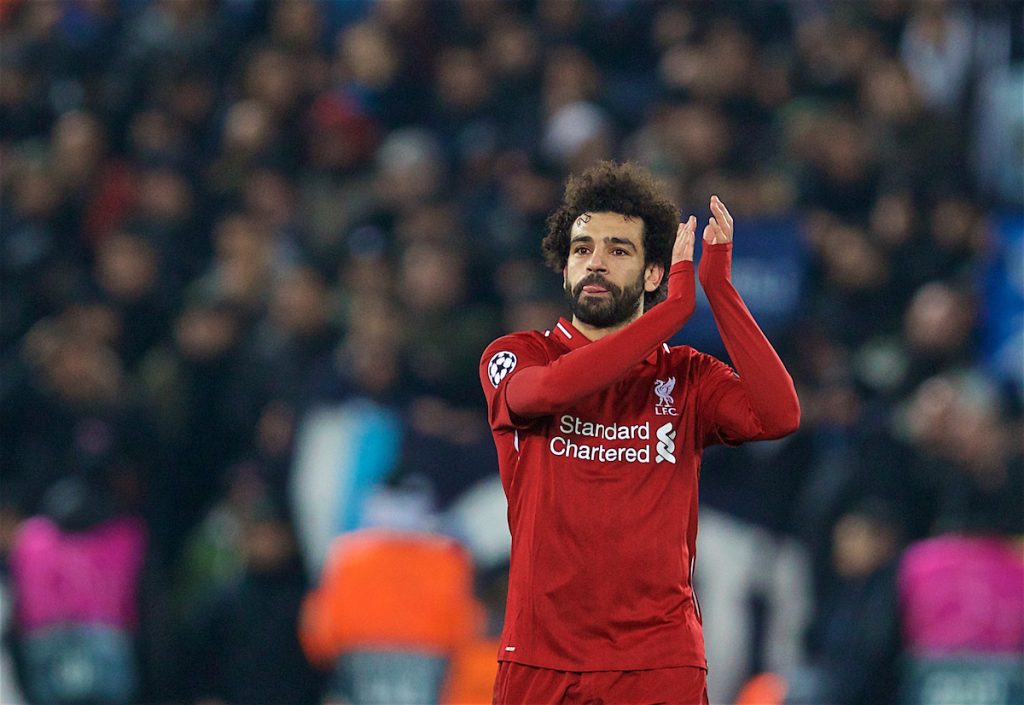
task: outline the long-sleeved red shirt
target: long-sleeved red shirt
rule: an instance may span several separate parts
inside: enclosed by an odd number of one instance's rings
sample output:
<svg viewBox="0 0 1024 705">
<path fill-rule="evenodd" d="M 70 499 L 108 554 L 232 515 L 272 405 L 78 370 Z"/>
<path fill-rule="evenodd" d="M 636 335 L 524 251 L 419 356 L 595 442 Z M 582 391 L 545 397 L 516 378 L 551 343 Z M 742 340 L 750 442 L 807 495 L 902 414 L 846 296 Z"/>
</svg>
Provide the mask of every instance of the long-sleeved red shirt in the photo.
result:
<svg viewBox="0 0 1024 705">
<path fill-rule="evenodd" d="M 720 330 L 739 375 L 722 362 L 686 346 L 670 347 L 665 343 L 691 316 L 694 298 L 693 263 L 681 262 L 671 269 L 668 298 L 622 330 L 592 343 L 563 318 L 550 331 L 509 334 L 493 342 L 482 356 L 480 372 L 509 508 L 512 549 L 508 603 L 499 659 L 567 671 L 622 670 L 705 665 L 699 610 L 691 585 L 697 529 L 697 485 L 701 452 L 708 444 L 780 437 L 797 428 L 800 410 L 791 378 L 729 281 L 731 244 L 705 246 L 699 273 Z"/>
</svg>

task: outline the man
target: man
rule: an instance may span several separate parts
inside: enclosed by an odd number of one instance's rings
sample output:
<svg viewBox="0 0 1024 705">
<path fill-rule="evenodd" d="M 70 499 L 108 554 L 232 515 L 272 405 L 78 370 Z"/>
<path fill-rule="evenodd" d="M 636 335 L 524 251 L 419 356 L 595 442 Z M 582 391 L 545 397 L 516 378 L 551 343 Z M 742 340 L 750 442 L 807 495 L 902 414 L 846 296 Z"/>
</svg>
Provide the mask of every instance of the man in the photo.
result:
<svg viewBox="0 0 1024 705">
<path fill-rule="evenodd" d="M 497 339 L 483 354 L 480 371 L 509 509 L 512 549 L 508 599 L 494 700 L 499 705 L 545 705 L 559 703 L 706 703 L 706 667 L 698 603 L 691 587 L 697 527 L 697 483 L 701 452 L 706 445 L 782 437 L 797 428 L 800 408 L 790 377 L 730 283 L 733 219 L 716 196 L 711 199 L 712 218 L 704 230 L 700 277 L 725 344 L 739 375 L 722 362 L 685 346 L 671 348 L 665 343 L 687 320 L 695 307 L 693 251 L 697 222 L 692 215 L 680 226 L 676 207 L 661 195 L 651 174 L 634 165 L 604 162 L 568 182 L 562 207 L 549 218 L 543 249 L 549 262 L 562 272 L 573 320 L 561 319 L 550 331 L 517 333 Z"/>
</svg>

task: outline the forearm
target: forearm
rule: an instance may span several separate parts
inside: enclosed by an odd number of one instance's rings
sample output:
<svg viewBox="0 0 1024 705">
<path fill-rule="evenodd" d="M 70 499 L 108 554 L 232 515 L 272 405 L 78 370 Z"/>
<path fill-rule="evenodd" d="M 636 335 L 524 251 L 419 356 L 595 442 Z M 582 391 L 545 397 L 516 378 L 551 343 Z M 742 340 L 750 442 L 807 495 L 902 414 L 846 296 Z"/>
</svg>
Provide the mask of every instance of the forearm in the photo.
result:
<svg viewBox="0 0 1024 705">
<path fill-rule="evenodd" d="M 518 416 L 530 418 L 552 414 L 565 409 L 582 399 L 611 385 L 678 331 L 692 315 L 695 305 L 693 264 L 689 261 L 682 261 L 673 266 L 669 274 L 669 294 L 667 299 L 621 330 L 583 347 L 565 354 L 548 365 L 525 368 L 509 380 L 506 397 L 509 409 Z"/>
<path fill-rule="evenodd" d="M 732 243 L 713 245 L 705 245 L 700 264 L 700 279 L 708 298 L 715 321 L 732 362 L 738 373 L 748 403 L 761 428 L 760 437 L 771 438 L 783 436 L 795 430 L 799 426 L 800 408 L 793 381 L 778 355 L 757 324 L 733 285 L 730 276 Z"/>
</svg>

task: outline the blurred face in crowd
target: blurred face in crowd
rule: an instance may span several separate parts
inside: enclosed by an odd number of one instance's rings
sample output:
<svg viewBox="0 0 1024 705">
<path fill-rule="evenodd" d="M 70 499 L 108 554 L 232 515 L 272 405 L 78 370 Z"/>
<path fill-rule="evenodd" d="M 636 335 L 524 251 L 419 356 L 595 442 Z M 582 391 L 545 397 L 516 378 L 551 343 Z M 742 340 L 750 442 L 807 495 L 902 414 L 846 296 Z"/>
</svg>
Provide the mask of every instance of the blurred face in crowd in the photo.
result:
<svg viewBox="0 0 1024 705">
<path fill-rule="evenodd" d="M 209 362 L 220 358 L 232 348 L 238 336 L 238 324 L 234 317 L 225 310 L 209 307 L 193 307 L 185 311 L 176 321 L 174 333 L 177 346 L 185 359 L 197 362 Z"/>
<path fill-rule="evenodd" d="M 278 115 L 288 114 L 298 97 L 299 77 L 296 63 L 286 53 L 272 49 L 267 49 L 256 54 L 247 67 L 245 83 L 248 95 L 268 107 Z"/>
<path fill-rule="evenodd" d="M 72 304 L 61 316 L 61 321 L 66 321 L 69 328 L 77 334 L 89 339 L 100 345 L 114 346 L 122 334 L 122 321 L 118 313 L 110 304 L 98 302 L 78 302 Z"/>
<path fill-rule="evenodd" d="M 392 82 L 399 69 L 398 54 L 386 32 L 374 22 L 368 21 L 354 25 L 340 34 L 338 40 L 338 72 L 345 78 L 372 88 L 384 88 Z"/>
<path fill-rule="evenodd" d="M 85 187 L 98 169 L 104 154 L 104 139 L 101 127 L 95 117 L 83 112 L 73 111 L 62 116 L 55 126 L 53 141 L 53 162 L 65 184 L 73 188 Z"/>
<path fill-rule="evenodd" d="M 14 172 L 14 177 L 10 180 L 14 195 L 14 205 L 17 213 L 27 219 L 35 219 L 44 220 L 50 217 L 56 209 L 60 201 L 60 194 L 53 186 L 53 175 L 43 162 L 28 162 Z"/>
<path fill-rule="evenodd" d="M 193 200 L 192 187 L 183 175 L 170 169 L 151 169 L 143 172 L 139 180 L 139 212 L 158 222 L 171 224 L 180 223 L 187 219 L 192 210 Z"/>
<path fill-rule="evenodd" d="M 158 256 L 154 248 L 141 238 L 126 233 L 114 233 L 104 240 L 97 254 L 97 279 L 106 292 L 120 300 L 136 300 L 151 292 L 156 287 L 158 272 Z"/>
<path fill-rule="evenodd" d="M 979 215 L 976 207 L 970 201 L 963 197 L 952 196 L 939 201 L 934 205 L 930 214 L 931 238 L 943 249 L 953 251 L 978 250 L 984 245 L 984 228 L 979 226 Z"/>
<path fill-rule="evenodd" d="M 288 2 L 274 4 L 272 12 L 271 31 L 276 40 L 287 47 L 306 48 L 315 48 L 319 37 L 322 20 L 319 5 L 309 0 L 292 0 Z"/>
<path fill-rule="evenodd" d="M 887 247 L 892 248 L 899 247 L 909 242 L 914 234 L 915 218 L 914 203 L 909 193 L 902 192 L 881 195 L 877 200 L 870 214 L 870 227 L 873 237 Z"/>
<path fill-rule="evenodd" d="M 658 123 L 658 127 L 665 144 L 675 158 L 697 170 L 711 169 L 724 161 L 732 145 L 732 139 L 725 117 L 715 109 L 700 105 L 690 104 L 671 107 L 665 111 Z"/>
<path fill-rule="evenodd" d="M 243 198 L 248 211 L 270 228 L 280 228 L 287 224 L 293 217 L 295 197 L 292 185 L 284 175 L 277 171 L 269 169 L 259 169 L 252 172 L 246 181 Z"/>
<path fill-rule="evenodd" d="M 296 267 L 283 275 L 275 284 L 270 312 L 275 324 L 284 330 L 300 335 L 314 335 L 326 328 L 328 321 L 328 287 L 322 278 L 314 271 L 308 268 Z"/>
<path fill-rule="evenodd" d="M 996 392 L 985 383 L 969 377 L 962 379 L 950 374 L 940 374 L 923 382 L 914 393 L 906 410 L 908 431 L 916 445 L 931 454 L 936 454 L 984 475 L 993 472 L 999 474 L 1009 448 L 1006 423 L 1002 417 Z"/>
<path fill-rule="evenodd" d="M 225 153 L 244 155 L 256 154 L 262 151 L 269 145 L 274 133 L 273 121 L 266 107 L 254 100 L 242 100 L 234 104 L 228 109 L 224 122 L 223 140 Z"/>
<path fill-rule="evenodd" d="M 246 215 L 232 215 L 221 221 L 216 230 L 216 262 L 222 290 L 225 296 L 234 301 L 249 303 L 260 299 L 264 294 L 264 288 L 269 278 L 272 253 L 271 237 L 262 225 Z"/>
<path fill-rule="evenodd" d="M 377 154 L 377 195 L 385 202 L 393 205 L 400 210 L 409 210 L 426 202 L 442 189 L 446 177 L 441 148 L 435 137 L 427 131 L 413 128 L 405 128 L 394 132 L 385 140 Z"/>
<path fill-rule="evenodd" d="M 537 66 L 540 59 L 539 43 L 534 30 L 525 23 L 506 21 L 495 26 L 488 36 L 485 49 L 487 62 L 491 71 L 499 76 L 515 77 L 528 76 Z M 473 1 L 463 4 L 470 7 L 487 7 L 484 3 Z"/>
<path fill-rule="evenodd" d="M 400 314 L 389 297 L 377 294 L 358 296 L 351 310 L 354 314 L 349 317 L 347 336 L 337 351 L 337 363 L 340 368 L 350 372 L 362 389 L 372 395 L 387 393 L 398 380 L 400 375 L 399 352 L 402 348 L 404 324 Z"/>
<path fill-rule="evenodd" d="M 113 402 L 117 399 L 122 383 L 122 368 L 116 353 L 108 347 L 81 336 L 73 336 L 63 341 L 55 355 L 51 358 L 48 373 L 49 380 L 54 389 L 63 399 L 72 404 L 94 405 Z"/>
<path fill-rule="evenodd" d="M 860 513 L 850 513 L 845 515 L 838 521 L 833 530 L 833 561 L 836 572 L 844 578 L 854 578 L 868 576 L 883 565 L 894 555 L 897 548 L 897 538 L 894 530 L 886 523 Z"/>
<path fill-rule="evenodd" d="M 242 547 L 246 562 L 251 570 L 258 573 L 272 572 L 286 565 L 295 552 L 295 546 L 291 531 L 286 522 L 278 519 L 260 518 L 246 522 L 243 532 Z"/>
<path fill-rule="evenodd" d="M 264 408 L 257 423 L 256 433 L 257 445 L 262 452 L 270 458 L 281 459 L 286 458 L 291 445 L 295 427 L 295 413 L 293 408 L 285 402 L 279 401 L 272 401 Z"/>
<path fill-rule="evenodd" d="M 483 106 L 489 96 L 490 88 L 489 78 L 484 69 L 484 63 L 481 56 L 475 51 L 465 48 L 450 48 L 439 57 L 436 82 L 437 94 L 442 103 L 455 112 L 471 112 Z"/>
<path fill-rule="evenodd" d="M 184 136 L 179 126 L 167 112 L 157 109 L 150 109 L 136 114 L 131 123 L 129 130 L 130 143 L 133 153 L 140 155 L 172 155 L 181 153 L 184 148 Z"/>
<path fill-rule="evenodd" d="M 933 453 L 942 448 L 949 437 L 949 431 L 955 419 L 955 407 L 957 399 L 957 389 L 952 380 L 945 376 L 936 376 L 925 381 L 915 390 L 907 410 L 907 423 L 909 434 L 917 445 Z"/>
<path fill-rule="evenodd" d="M 643 295 L 645 291 L 654 291 L 660 283 L 663 273 L 661 265 L 645 265 L 643 238 L 644 225 L 642 220 L 613 213 L 584 213 L 574 223 L 570 236 L 568 257 L 564 274 L 564 287 L 575 320 L 597 328 L 613 327 L 631 320 L 642 311 Z"/>
<path fill-rule="evenodd" d="M 465 285 L 463 257 L 458 253 L 446 247 L 425 243 L 417 243 L 410 246 L 403 255 L 400 274 L 400 295 L 412 310 L 427 313 L 446 313 L 463 298 Z"/>
<path fill-rule="evenodd" d="M 897 125 L 911 124 L 920 114 L 920 98 L 906 68 L 898 61 L 879 60 L 863 75 L 860 88 L 862 101 L 871 115 L 882 122 Z"/>
<path fill-rule="evenodd" d="M 869 290 L 879 286 L 885 282 L 889 275 L 887 262 L 875 245 L 868 240 L 864 232 L 852 226 L 838 224 L 824 231 L 820 251 L 829 280 L 840 289 L 848 292 Z"/>
<path fill-rule="evenodd" d="M 595 67 L 585 53 L 575 48 L 562 48 L 554 50 L 545 65 L 543 84 L 543 97 L 545 108 L 549 114 L 566 105 L 590 99 L 597 90 L 598 80 Z"/>
<path fill-rule="evenodd" d="M 168 106 L 172 114 L 186 125 L 199 126 L 209 117 L 214 107 L 217 96 L 217 89 L 212 77 L 204 75 L 187 75 L 177 78 L 171 85 Z"/>
<path fill-rule="evenodd" d="M 1007 452 L 1006 430 L 995 400 L 980 396 L 976 398 L 969 394 L 961 394 L 956 407 L 956 423 L 950 425 L 949 445 L 951 458 L 973 469 L 979 477 L 1001 475 L 1003 470 L 1002 461 Z"/>
<path fill-rule="evenodd" d="M 869 140 L 858 122 L 841 118 L 836 118 L 829 121 L 819 146 L 823 170 L 833 182 L 840 184 L 853 184 L 863 178 L 870 166 Z"/>
<path fill-rule="evenodd" d="M 934 282 L 922 287 L 914 296 L 906 313 L 904 329 L 907 340 L 916 351 L 928 355 L 937 355 L 954 352 L 962 348 L 968 339 L 973 322 L 973 307 L 967 297 L 944 283 Z"/>
</svg>

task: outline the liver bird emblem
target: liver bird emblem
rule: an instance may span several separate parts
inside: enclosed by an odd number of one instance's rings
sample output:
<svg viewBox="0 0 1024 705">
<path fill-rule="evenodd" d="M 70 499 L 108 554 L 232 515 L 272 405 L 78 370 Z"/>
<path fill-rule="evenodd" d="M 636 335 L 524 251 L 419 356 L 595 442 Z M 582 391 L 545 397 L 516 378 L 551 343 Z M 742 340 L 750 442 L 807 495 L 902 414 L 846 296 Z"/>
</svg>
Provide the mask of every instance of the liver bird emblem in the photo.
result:
<svg viewBox="0 0 1024 705">
<path fill-rule="evenodd" d="M 659 399 L 657 406 L 671 407 L 674 403 L 671 395 L 676 383 L 676 379 L 674 376 L 664 380 L 656 380 L 654 390 Z"/>
</svg>

